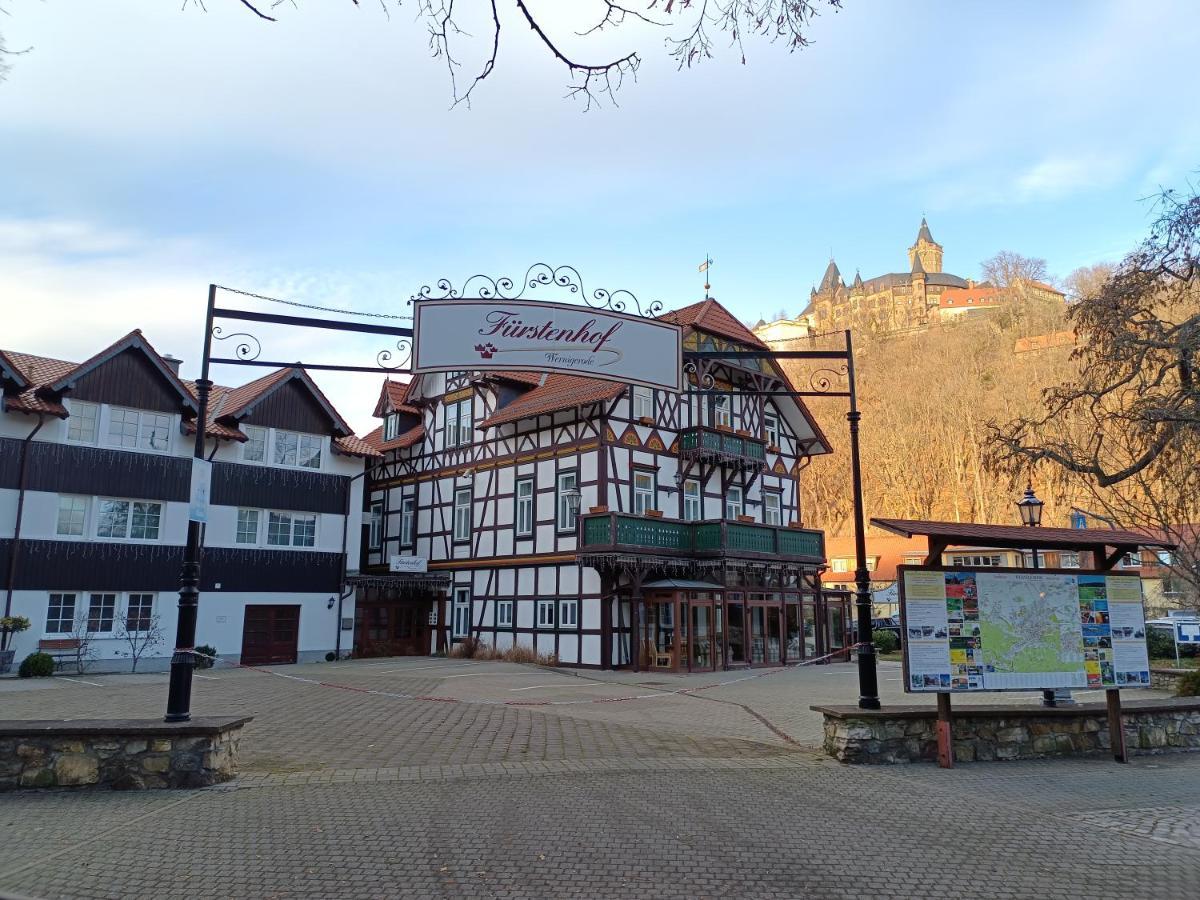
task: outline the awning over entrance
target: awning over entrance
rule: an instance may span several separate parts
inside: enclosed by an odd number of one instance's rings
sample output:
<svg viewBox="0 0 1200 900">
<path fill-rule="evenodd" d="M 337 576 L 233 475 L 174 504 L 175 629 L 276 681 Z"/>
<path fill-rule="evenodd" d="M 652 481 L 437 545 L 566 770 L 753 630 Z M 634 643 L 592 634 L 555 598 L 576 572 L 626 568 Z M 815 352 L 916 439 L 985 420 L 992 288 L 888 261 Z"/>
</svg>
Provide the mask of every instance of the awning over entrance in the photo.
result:
<svg viewBox="0 0 1200 900">
<path fill-rule="evenodd" d="M 1114 529 L 1076 529 L 877 518 L 871 518 L 870 523 L 887 531 L 909 537 L 920 535 L 928 537 L 929 550 L 926 562 L 936 561 L 948 547 L 990 547 L 1037 550 L 1041 549 L 1087 551 L 1094 553 L 1096 569 L 1108 570 L 1127 553 L 1134 553 L 1141 547 L 1174 550 L 1176 545 L 1148 534 L 1134 531 Z"/>
<path fill-rule="evenodd" d="M 710 582 L 696 580 L 669 578 L 665 578 L 642 584 L 642 589 L 657 589 L 661 590 L 668 589 L 699 590 L 711 591 L 724 589 L 722 585 Z"/>
<path fill-rule="evenodd" d="M 451 574 L 442 572 L 422 573 L 364 574 L 351 575 L 346 578 L 346 585 L 354 587 L 361 587 L 391 589 L 402 591 L 447 589 L 451 583 Z"/>
</svg>

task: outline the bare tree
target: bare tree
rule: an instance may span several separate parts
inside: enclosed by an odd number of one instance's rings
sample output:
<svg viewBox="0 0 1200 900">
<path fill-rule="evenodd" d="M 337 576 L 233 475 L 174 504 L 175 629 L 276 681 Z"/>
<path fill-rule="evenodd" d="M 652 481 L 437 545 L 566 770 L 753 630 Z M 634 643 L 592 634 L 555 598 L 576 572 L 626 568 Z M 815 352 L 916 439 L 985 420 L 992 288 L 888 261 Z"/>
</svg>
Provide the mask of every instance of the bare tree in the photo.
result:
<svg viewBox="0 0 1200 900">
<path fill-rule="evenodd" d="M 77 674 L 83 675 L 97 654 L 93 644 L 95 634 L 87 614 L 82 614 L 75 618 L 69 638 L 71 642 L 71 658 Z"/>
<path fill-rule="evenodd" d="M 532 0 L 477 0 L 471 5 L 455 0 L 416 0 L 416 18 L 428 28 L 431 55 L 446 62 L 454 104 L 469 103 L 474 90 L 494 72 L 500 55 L 501 35 L 508 26 L 530 28 L 541 48 L 568 71 L 567 95 L 582 100 L 587 108 L 605 98 L 615 103 L 615 94 L 627 77 L 635 79 L 642 57 L 637 49 L 596 59 L 570 45 L 604 31 L 614 31 L 632 23 L 662 28 L 668 53 L 682 69 L 712 58 L 717 35 L 727 38 L 745 64 L 744 37 L 753 36 L 783 44 L 791 52 L 810 45 L 809 28 L 822 8 L 840 9 L 843 0 L 585 0 L 595 14 L 588 25 L 572 34 L 557 34 L 547 22 L 542 5 Z M 286 5 L 298 8 L 298 0 L 224 0 L 239 3 L 259 20 L 276 22 L 277 8 Z M 488 48 L 482 63 L 462 75 L 458 44 L 478 39 Z M 481 34 L 465 26 L 466 16 L 482 11 L 486 21 Z M 183 0 L 201 9 L 217 0 Z M 390 0 L 376 0 L 385 14 L 390 16 Z M 357 7 L 361 0 L 348 0 Z"/>
<path fill-rule="evenodd" d="M 1200 522 L 1200 397 L 1195 368 L 1200 346 L 1200 196 L 1193 187 L 1187 197 L 1166 190 L 1158 197 L 1158 216 L 1147 237 L 1094 292 L 1072 308 L 1068 315 L 1080 338 L 1074 356 L 1079 368 L 1078 376 L 1045 390 L 1041 412 L 991 427 L 991 462 L 997 470 L 1013 471 L 1030 464 L 1048 464 L 1081 483 L 1121 523 L 1172 535 L 1191 545 L 1180 552 L 1172 572 L 1200 590 L 1193 525 Z"/>
<path fill-rule="evenodd" d="M 1048 276 L 1047 265 L 1045 259 L 1027 257 L 1011 251 L 1001 251 L 980 264 L 984 279 L 1002 290 L 1018 289 L 1023 282 L 1036 281 L 1045 281 Z"/>
<path fill-rule="evenodd" d="M 1069 274 L 1064 280 L 1068 298 L 1072 301 L 1079 301 L 1096 296 L 1102 287 L 1116 271 L 1116 266 L 1110 263 L 1099 263 L 1088 266 L 1080 267 Z"/>
<path fill-rule="evenodd" d="M 155 612 L 148 619 L 132 620 L 128 613 L 118 623 L 115 637 L 126 642 L 129 651 L 119 651 L 124 655 L 128 655 L 132 662 L 131 672 L 136 672 L 137 663 L 147 651 L 163 643 L 165 637 L 161 624 L 161 616 Z"/>
</svg>

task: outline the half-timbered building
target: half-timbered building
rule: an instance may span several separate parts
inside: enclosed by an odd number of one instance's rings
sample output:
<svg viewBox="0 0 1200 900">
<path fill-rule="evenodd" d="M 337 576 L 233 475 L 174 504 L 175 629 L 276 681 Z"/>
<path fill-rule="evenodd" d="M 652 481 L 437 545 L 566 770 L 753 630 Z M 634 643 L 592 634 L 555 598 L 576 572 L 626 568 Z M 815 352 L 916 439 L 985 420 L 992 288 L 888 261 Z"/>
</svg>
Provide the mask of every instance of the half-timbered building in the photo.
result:
<svg viewBox="0 0 1200 900">
<path fill-rule="evenodd" d="M 0 574 L 4 615 L 26 616 L 33 626 L 13 639 L 17 659 L 39 648 L 69 658 L 83 643 L 104 669 L 128 666 L 131 647 L 122 632 L 163 631 L 163 641 L 147 650 L 139 668 L 165 668 L 174 646 L 179 581 L 189 514 L 189 493 L 198 407 L 194 385 L 179 378 L 177 360 L 160 355 L 136 330 L 81 364 L 12 351 L 0 351 Z M 358 563 L 364 460 L 378 453 L 358 439 L 302 368 L 284 368 L 237 388 L 213 387 L 205 430 L 206 457 L 212 461 L 211 501 L 205 533 L 197 641 L 216 647 L 225 658 L 260 663 L 315 659 L 350 644 L 354 597 L 343 597 L 347 553 Z"/>
<path fill-rule="evenodd" d="M 829 443 L 782 371 L 768 358 L 702 359 L 686 366 L 687 391 L 676 393 L 575 375 L 522 372 L 426 373 L 407 383 L 385 382 L 375 412 L 383 424 L 364 439 L 384 456 L 368 477 L 366 509 L 371 525 L 359 577 L 355 649 L 360 655 L 441 652 L 470 636 L 500 650 L 523 644 L 566 665 L 701 670 L 750 665 L 777 665 L 822 655 L 844 646 L 848 613 L 845 593 L 823 593 L 818 576 L 825 563 L 822 532 L 803 528 L 798 479 L 812 456 L 830 452 Z M 713 299 L 662 315 L 683 329 L 683 350 L 765 350 L 765 345 Z"/>
</svg>

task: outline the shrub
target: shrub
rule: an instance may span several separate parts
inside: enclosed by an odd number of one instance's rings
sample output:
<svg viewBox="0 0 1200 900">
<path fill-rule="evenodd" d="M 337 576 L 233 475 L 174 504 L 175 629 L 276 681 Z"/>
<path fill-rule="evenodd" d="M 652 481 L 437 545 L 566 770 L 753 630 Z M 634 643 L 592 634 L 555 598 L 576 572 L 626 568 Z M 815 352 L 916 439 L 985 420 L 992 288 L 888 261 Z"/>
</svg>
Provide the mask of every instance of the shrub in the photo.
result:
<svg viewBox="0 0 1200 900">
<path fill-rule="evenodd" d="M 449 656 L 453 658 L 470 659 L 475 658 L 480 645 L 478 638 L 469 636 L 454 644 L 450 649 Z"/>
<path fill-rule="evenodd" d="M 1147 648 L 1149 657 L 1155 659 L 1174 659 L 1175 653 L 1175 647 L 1173 637 L 1169 631 L 1159 628 L 1146 628 L 1146 635 Z"/>
<path fill-rule="evenodd" d="M 1200 670 L 1193 670 L 1184 675 L 1178 680 L 1176 690 L 1177 696 L 1183 697 L 1190 696 L 1200 696 Z"/>
<path fill-rule="evenodd" d="M 538 656 L 535 650 L 530 645 L 519 644 L 507 649 L 503 654 L 503 660 L 516 663 L 533 663 L 538 660 Z"/>
<path fill-rule="evenodd" d="M 328 662 L 333 662 L 336 658 L 336 654 L 332 651 L 328 651 L 325 656 L 325 660 Z"/>
<path fill-rule="evenodd" d="M 196 645 L 194 649 L 197 655 L 193 657 L 196 661 L 196 668 L 208 669 L 214 666 L 218 652 L 214 646 L 208 645 Z"/>
<path fill-rule="evenodd" d="M 872 632 L 873 642 L 878 652 L 882 654 L 888 654 L 896 652 L 899 647 L 899 640 L 894 632 L 885 630 L 878 630 Z"/>
<path fill-rule="evenodd" d="M 54 658 L 48 654 L 40 652 L 35 652 L 28 655 L 20 664 L 18 673 L 20 678 L 39 677 L 47 677 L 53 674 L 54 668 Z"/>
</svg>

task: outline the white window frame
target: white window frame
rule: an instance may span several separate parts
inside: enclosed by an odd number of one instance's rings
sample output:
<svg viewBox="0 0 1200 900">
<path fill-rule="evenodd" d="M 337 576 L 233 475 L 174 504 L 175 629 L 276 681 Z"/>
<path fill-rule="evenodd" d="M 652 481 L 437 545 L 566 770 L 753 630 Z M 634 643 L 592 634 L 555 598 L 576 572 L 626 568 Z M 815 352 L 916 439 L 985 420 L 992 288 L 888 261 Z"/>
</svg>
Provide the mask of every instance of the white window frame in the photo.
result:
<svg viewBox="0 0 1200 900">
<path fill-rule="evenodd" d="M 252 508 L 238 508 L 236 512 L 234 538 L 235 545 L 246 546 L 258 546 L 262 540 L 262 523 L 264 519 L 261 510 Z M 242 540 L 244 514 L 251 514 L 244 517 L 253 519 L 253 540 Z"/>
<path fill-rule="evenodd" d="M 55 524 L 55 534 L 59 537 L 76 537 L 81 538 L 88 535 L 88 515 L 91 498 L 77 495 L 61 494 L 59 498 Z M 71 526 L 76 529 L 63 531 L 63 521 L 64 513 L 72 519 L 76 519 L 79 524 Z M 63 509 L 67 504 L 71 505 L 69 509 Z"/>
<path fill-rule="evenodd" d="M 171 453 L 174 416 L 168 413 L 118 406 L 109 406 L 104 437 L 104 445 L 120 449 L 130 449 L 156 453 Z M 128 444 L 124 441 L 130 435 L 122 434 L 120 442 L 114 442 L 112 432 L 113 422 L 117 414 L 121 415 L 123 428 L 133 425 L 132 444 Z M 162 429 L 163 446 L 153 446 L 156 432 Z"/>
<path fill-rule="evenodd" d="M 767 525 L 782 526 L 782 499 L 780 493 L 770 492 L 763 492 L 763 522 Z"/>
<path fill-rule="evenodd" d="M 382 548 L 383 530 L 383 501 L 375 501 L 370 504 L 368 538 L 368 549 L 373 550 L 378 550 Z"/>
<path fill-rule="evenodd" d="M 728 428 L 732 428 L 732 398 L 728 395 L 720 395 L 714 397 L 712 408 L 713 426 L 720 426 Z"/>
<path fill-rule="evenodd" d="M 67 442 L 95 446 L 98 440 L 100 431 L 101 405 L 90 401 L 74 400 L 68 400 Z M 85 433 L 83 425 L 90 422 L 90 430 Z"/>
<path fill-rule="evenodd" d="M 126 594 L 123 615 L 126 630 L 131 633 L 144 633 L 149 630 L 153 623 L 156 594 L 152 592 L 143 592 L 135 591 Z M 135 598 L 139 599 L 139 614 L 136 623 L 130 620 L 131 605 Z M 141 610 L 142 604 L 140 600 L 149 598 L 148 609 Z M 135 629 L 134 624 L 138 625 Z"/>
<path fill-rule="evenodd" d="M 540 629 L 553 629 L 555 626 L 554 617 L 555 619 L 556 600 L 540 599 L 537 602 L 537 612 L 536 627 Z"/>
<path fill-rule="evenodd" d="M 1124 569 L 1133 568 L 1140 568 L 1142 564 L 1141 559 L 1140 551 L 1136 551 L 1132 553 L 1126 553 L 1121 559 L 1120 564 L 1120 568 Z"/>
<path fill-rule="evenodd" d="M 452 521 L 453 533 L 453 541 L 457 543 L 470 542 L 472 530 L 472 495 L 474 491 L 469 487 L 455 489 Z"/>
<path fill-rule="evenodd" d="M 392 412 L 385 415 L 384 420 L 383 436 L 385 441 L 389 441 L 394 439 L 398 436 L 399 426 L 399 414 Z"/>
<path fill-rule="evenodd" d="M 558 628 L 574 628 L 578 627 L 578 611 L 579 601 L 575 598 L 563 599 L 559 601 L 559 612 Z"/>
<path fill-rule="evenodd" d="M 1060 567 L 1076 569 L 1080 567 L 1079 552 L 1063 551 L 1060 555 Z"/>
<path fill-rule="evenodd" d="M 559 471 L 556 476 L 556 530 L 560 533 L 573 533 L 577 526 L 577 513 L 571 509 L 564 495 L 564 491 L 570 489 L 578 489 L 578 474 L 576 470 Z"/>
<path fill-rule="evenodd" d="M 98 591 L 88 593 L 88 604 L 86 617 L 87 625 L 87 632 L 95 634 L 109 634 L 113 633 L 117 617 L 117 610 L 119 594 L 111 591 Z M 99 609 L 95 615 L 96 625 L 93 627 L 93 610 L 99 597 Z M 107 610 L 107 624 L 104 618 Z M 100 627 L 106 623 L 108 627 Z"/>
<path fill-rule="evenodd" d="M 140 543 L 155 543 L 161 539 L 164 525 L 165 504 L 157 501 L 135 500 L 122 498 L 96 497 L 96 512 L 94 526 L 94 536 L 97 540 L 126 541 Z M 107 503 L 125 504 L 124 535 L 101 535 L 100 531 L 103 520 L 101 506 Z M 142 514 L 146 515 L 151 507 L 157 508 L 157 526 L 154 537 L 133 537 L 134 517 L 137 506 L 147 507 Z"/>
<path fill-rule="evenodd" d="M 736 520 L 740 515 L 744 514 L 744 495 L 741 486 L 730 486 L 726 491 L 724 506 L 725 518 L 729 520 Z"/>
<path fill-rule="evenodd" d="M 778 413 L 770 412 L 764 412 L 764 430 L 765 438 L 769 445 L 780 446 L 779 419 Z"/>
<path fill-rule="evenodd" d="M 469 587 L 455 587 L 453 594 L 452 629 L 452 638 L 460 639 L 470 636 L 471 620 L 471 591 Z"/>
<path fill-rule="evenodd" d="M 70 634 L 73 630 L 79 604 L 79 593 L 71 591 L 62 591 L 60 592 L 51 592 L 48 597 L 46 623 L 44 633 L 48 635 Z M 68 597 L 70 613 L 68 618 L 63 618 L 63 609 Z M 57 597 L 58 615 L 52 618 L 51 613 L 56 604 Z M 52 629 L 51 624 L 58 624 L 59 627 Z"/>
<path fill-rule="evenodd" d="M 654 392 L 651 388 L 642 386 L 632 386 L 632 410 L 634 419 L 646 418 L 654 419 L 655 413 L 655 399 Z"/>
<path fill-rule="evenodd" d="M 847 558 L 832 558 L 830 568 L 833 573 L 847 573 L 851 571 L 851 560 Z"/>
<path fill-rule="evenodd" d="M 655 473 L 647 470 L 633 469 L 631 484 L 632 493 L 631 504 L 634 515 L 645 515 L 648 511 L 657 510 L 656 498 L 657 490 Z"/>
<path fill-rule="evenodd" d="M 403 547 L 413 547 L 414 537 L 415 507 L 415 497 L 409 496 L 401 498 L 401 520 L 400 543 Z"/>
<path fill-rule="evenodd" d="M 239 455 L 242 461 L 263 464 L 267 461 L 270 438 L 270 431 L 267 427 L 245 424 L 240 426 L 240 430 L 247 436 L 247 441 L 241 444 Z M 257 456 L 252 453 L 257 450 Z"/>
<path fill-rule="evenodd" d="M 700 521 L 703 517 L 703 498 L 700 481 L 696 479 L 686 479 L 683 486 L 683 517 L 685 521 Z"/>
<path fill-rule="evenodd" d="M 522 476 L 516 480 L 514 488 L 514 528 L 516 537 L 529 537 L 533 535 L 535 518 L 534 512 L 535 485 L 533 476 Z M 528 492 L 523 495 L 525 488 Z"/>
<path fill-rule="evenodd" d="M 324 440 L 322 436 L 310 433 L 278 429 L 272 429 L 272 451 L 271 456 L 272 464 L 279 467 L 314 470 L 318 471 L 322 470 L 324 459 Z M 287 438 L 295 438 L 294 461 L 288 462 L 280 458 L 280 452 L 287 454 L 287 450 L 280 451 L 281 440 Z M 311 461 L 315 459 L 316 465 L 311 465 L 301 461 L 305 452 L 312 453 L 315 448 L 315 456 L 306 457 Z"/>
<path fill-rule="evenodd" d="M 496 628 L 504 627 L 509 628 L 513 626 L 513 614 L 514 602 L 511 600 L 498 600 L 496 603 Z"/>
<path fill-rule="evenodd" d="M 287 510 L 268 510 L 266 518 L 266 531 L 265 536 L 266 546 L 276 548 L 316 549 L 318 545 L 318 536 L 319 516 L 314 513 L 306 513 Z M 281 543 L 272 541 L 272 517 L 287 519 L 287 543 Z M 311 543 L 297 543 L 297 537 L 304 533 L 298 530 L 298 526 L 310 523 L 312 527 Z"/>
<path fill-rule="evenodd" d="M 472 443 L 473 435 L 473 397 L 468 397 L 445 405 L 446 426 L 445 433 L 445 443 L 447 448 L 466 446 Z"/>
</svg>

